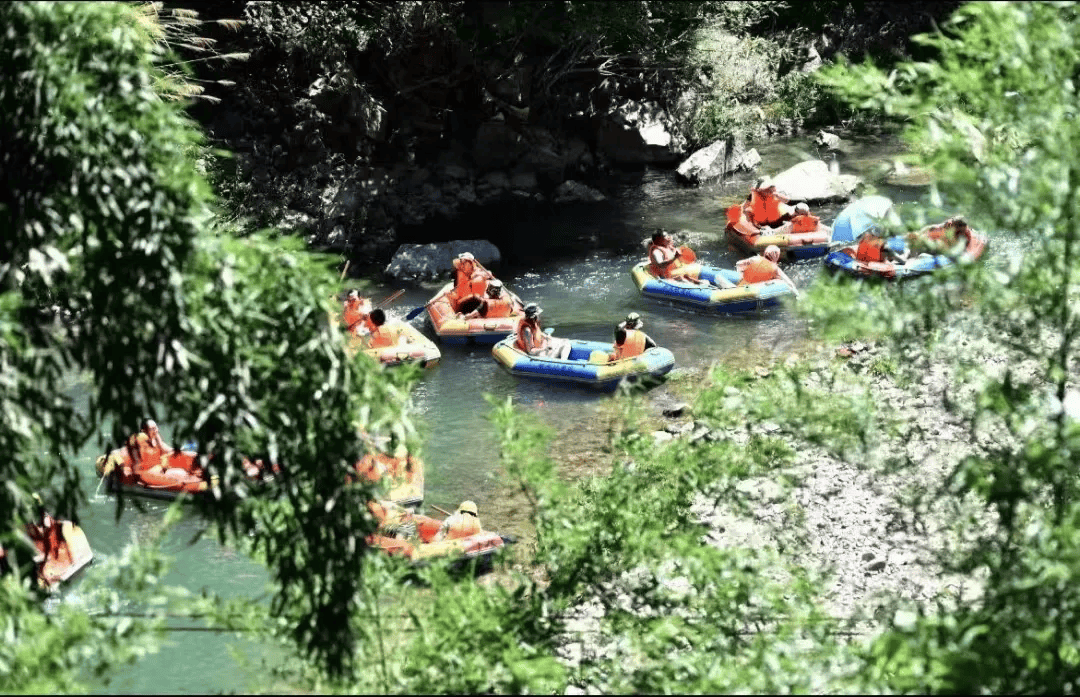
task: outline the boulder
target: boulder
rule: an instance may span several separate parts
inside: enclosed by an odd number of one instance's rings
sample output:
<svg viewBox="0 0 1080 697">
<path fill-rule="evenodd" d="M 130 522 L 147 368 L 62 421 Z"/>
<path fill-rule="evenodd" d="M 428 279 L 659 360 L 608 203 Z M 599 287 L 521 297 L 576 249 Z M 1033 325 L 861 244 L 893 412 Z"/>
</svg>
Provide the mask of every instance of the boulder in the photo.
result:
<svg viewBox="0 0 1080 697">
<path fill-rule="evenodd" d="M 745 168 L 748 162 L 743 145 L 737 140 L 719 140 L 694 153 L 679 166 L 676 173 L 680 180 L 691 185 L 699 185 L 706 182 L 720 179 L 729 174 Z M 760 156 L 754 151 L 757 161 L 760 162 Z"/>
<path fill-rule="evenodd" d="M 820 131 L 815 139 L 815 145 L 828 151 L 834 151 L 839 149 L 840 139 L 836 134 L 830 133 L 823 130 Z"/>
<path fill-rule="evenodd" d="M 520 134 L 505 122 L 492 120 L 482 123 L 478 129 L 472 152 L 473 159 L 482 170 L 492 170 L 506 168 L 516 162 L 528 149 L 528 145 Z"/>
<path fill-rule="evenodd" d="M 597 202 L 605 200 L 605 195 L 601 192 L 577 181 L 567 180 L 554 189 L 553 200 L 556 203 L 579 202 Z"/>
<path fill-rule="evenodd" d="M 597 150 L 616 164 L 673 164 L 680 160 L 685 151 L 685 139 L 679 135 L 667 113 L 654 102 L 639 103 L 634 101 L 628 101 L 617 108 L 602 125 L 597 135 Z"/>
<path fill-rule="evenodd" d="M 443 243 L 423 244 L 403 244 L 399 246 L 384 272 L 390 278 L 397 281 L 413 282 L 434 281 L 449 278 L 453 269 L 452 262 L 460 253 L 471 252 L 481 264 L 489 268 L 496 266 L 502 261 L 499 249 L 488 240 L 456 240 Z"/>
<path fill-rule="evenodd" d="M 792 203 L 803 202 L 811 204 L 835 201 L 844 201 L 850 199 L 860 182 L 859 178 L 853 175 L 842 175 L 831 171 L 828 164 L 820 160 L 809 160 L 796 165 L 774 177 L 773 181 L 779 193 L 788 198 Z"/>
</svg>

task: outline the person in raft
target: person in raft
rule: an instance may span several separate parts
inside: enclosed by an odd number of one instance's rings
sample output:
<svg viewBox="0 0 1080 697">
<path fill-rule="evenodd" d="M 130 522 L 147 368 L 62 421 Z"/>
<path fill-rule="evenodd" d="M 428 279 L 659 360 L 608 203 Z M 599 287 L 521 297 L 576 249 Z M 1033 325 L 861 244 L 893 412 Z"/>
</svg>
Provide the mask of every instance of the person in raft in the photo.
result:
<svg viewBox="0 0 1080 697">
<path fill-rule="evenodd" d="M 682 259 L 680 248 L 676 248 L 670 235 L 663 228 L 659 228 L 653 233 L 647 253 L 650 273 L 656 277 L 684 281 L 700 285 L 709 285 L 699 278 L 701 268 L 699 264 L 687 262 Z"/>
<path fill-rule="evenodd" d="M 791 220 L 791 233 L 804 233 L 813 232 L 817 230 L 820 220 L 818 217 L 811 215 L 808 205 L 804 202 L 799 202 L 794 209 L 794 216 Z"/>
<path fill-rule="evenodd" d="M 736 269 L 743 275 L 738 285 L 743 286 L 751 284 L 764 282 L 775 279 L 781 280 L 791 287 L 797 298 L 798 292 L 793 283 L 783 270 L 779 268 L 778 262 L 780 255 L 780 249 L 775 245 L 768 245 L 764 251 L 763 255 L 741 260 L 736 264 Z"/>
<path fill-rule="evenodd" d="M 647 349 L 656 345 L 646 346 L 647 336 L 642 332 L 617 326 L 614 336 L 614 350 L 608 357 L 608 362 L 614 362 L 642 355 Z"/>
<path fill-rule="evenodd" d="M 468 252 L 460 253 L 452 262 L 454 270 L 454 287 L 449 294 L 449 299 L 453 308 L 459 313 L 469 313 L 481 304 L 486 294 L 486 288 L 488 281 L 494 278 L 493 274 L 476 261 L 474 255 Z"/>
<path fill-rule="evenodd" d="M 641 334 L 644 338 L 644 351 L 657 346 L 656 342 L 643 332 L 643 322 L 638 312 L 630 312 L 625 319 L 617 325 L 616 330 L 623 329 L 627 331 L 629 337 L 631 332 Z"/>
<path fill-rule="evenodd" d="M 910 234 L 908 238 L 909 242 L 916 244 L 929 242 L 938 250 L 944 245 L 949 253 L 958 254 L 963 252 L 970 243 L 972 233 L 965 219 L 961 216 L 954 216 L 940 224 L 927 226 L 918 232 Z"/>
<path fill-rule="evenodd" d="M 775 184 L 769 178 L 762 178 L 752 187 L 748 201 L 744 205 L 748 217 L 753 224 L 758 227 L 766 226 L 775 227 L 791 217 L 792 208 L 787 205 L 788 199 L 777 192 Z"/>
<path fill-rule="evenodd" d="M 398 346 L 404 342 L 404 336 L 401 331 L 400 327 L 386 324 L 386 314 L 381 308 L 375 308 L 369 315 L 370 321 L 374 327 L 368 337 L 367 348 L 382 348 Z"/>
<path fill-rule="evenodd" d="M 894 238 L 887 238 L 879 236 L 869 230 L 861 236 L 856 251 L 855 257 L 857 261 L 865 263 L 879 262 L 877 263 L 893 262 L 899 264 L 907 264 L 909 252 L 904 245 Z"/>
<path fill-rule="evenodd" d="M 512 300 L 503 296 L 503 283 L 497 279 L 491 279 L 487 285 L 487 295 L 476 309 L 469 313 L 464 315 L 464 319 L 483 318 L 503 318 L 510 317 L 514 311 L 514 304 Z"/>
<path fill-rule="evenodd" d="M 357 290 L 349 290 L 344 304 L 343 319 L 349 333 L 355 333 L 371 332 L 372 328 L 369 319 L 369 315 L 372 310 L 371 301 L 366 298 L 362 298 Z"/>
<path fill-rule="evenodd" d="M 483 531 L 478 515 L 478 510 L 475 503 L 467 500 L 461 503 L 456 512 L 452 514 L 443 521 L 433 540 L 435 542 L 465 538 Z"/>
<path fill-rule="evenodd" d="M 536 303 L 531 303 L 524 308 L 524 316 L 518 323 L 515 334 L 515 347 L 531 356 L 565 359 L 569 357 L 571 346 L 569 340 L 553 338 L 541 330 L 539 319 L 542 310 Z"/>
</svg>

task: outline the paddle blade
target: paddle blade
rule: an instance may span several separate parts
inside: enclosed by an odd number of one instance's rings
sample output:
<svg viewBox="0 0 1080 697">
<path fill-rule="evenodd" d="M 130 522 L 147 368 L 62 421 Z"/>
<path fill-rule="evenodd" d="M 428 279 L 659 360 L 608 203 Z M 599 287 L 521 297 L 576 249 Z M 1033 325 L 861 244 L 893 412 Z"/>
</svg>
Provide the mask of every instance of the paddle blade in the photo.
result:
<svg viewBox="0 0 1080 697">
<path fill-rule="evenodd" d="M 892 210 L 892 201 L 886 197 L 878 195 L 874 195 L 861 198 L 845 207 L 836 218 L 833 225 L 832 243 L 846 243 L 853 242 L 866 232 L 877 227 L 882 219 L 888 217 Z"/>
<path fill-rule="evenodd" d="M 420 306 L 409 311 L 409 313 L 405 317 L 405 321 L 411 321 L 423 312 L 426 308 L 426 306 Z"/>
<path fill-rule="evenodd" d="M 695 253 L 687 246 L 683 245 L 678 249 L 679 256 L 681 260 L 687 263 L 691 263 L 695 262 L 697 258 Z"/>
</svg>

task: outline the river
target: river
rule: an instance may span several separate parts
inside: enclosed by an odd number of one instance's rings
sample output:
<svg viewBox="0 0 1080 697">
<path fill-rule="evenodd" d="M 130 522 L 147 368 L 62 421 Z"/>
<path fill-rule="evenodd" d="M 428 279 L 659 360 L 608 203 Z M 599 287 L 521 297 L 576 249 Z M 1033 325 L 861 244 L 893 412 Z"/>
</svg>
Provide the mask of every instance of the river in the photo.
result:
<svg viewBox="0 0 1080 697">
<path fill-rule="evenodd" d="M 449 237 L 464 239 L 498 239 L 510 228 L 513 241 L 504 252 L 509 261 L 497 274 L 520 298 L 542 304 L 544 326 L 554 328 L 556 336 L 611 341 L 614 325 L 632 310 L 641 313 L 647 333 L 674 353 L 678 368 L 745 361 L 747 356 L 770 356 L 784 352 L 805 336 L 805 327 L 784 307 L 753 318 L 704 316 L 640 297 L 627 270 L 645 254 L 642 242 L 656 226 L 695 232 L 695 249 L 704 263 L 731 269 L 739 257 L 723 243 L 725 206 L 744 197 L 752 174 L 691 190 L 676 184 L 672 170 L 650 170 L 621 177 L 617 195 L 599 204 L 539 207 L 514 215 L 513 211 L 486 212 L 454 224 L 461 227 Z M 497 500 L 505 494 L 498 477 L 496 441 L 487 416 L 491 409 L 482 395 L 510 396 L 559 432 L 587 431 L 606 396 L 579 390 L 514 379 L 494 362 L 488 348 L 441 345 L 442 362 L 424 373 L 413 394 L 425 430 L 426 502 L 451 510 L 466 497 L 477 501 L 485 527 L 513 532 L 516 524 Z M 259 662 L 273 663 L 275 652 L 220 632 L 170 631 L 164 649 L 119 670 L 108 685 L 94 683 L 91 689 L 113 693 L 211 693 L 273 688 L 260 678 Z M 229 597 L 264 593 L 268 576 L 263 567 L 206 537 L 193 545 L 186 543 L 203 525 L 193 514 L 179 524 L 166 545 L 176 560 L 164 581 L 196 590 L 204 588 Z M 119 553 L 126 543 L 155 529 L 167 505 L 150 501 L 143 511 L 128 510 L 117 523 L 112 499 L 94 492 L 93 460 L 100 450 L 89 446 L 78 458 L 90 504 L 82 516 L 83 527 L 99 561 Z M 867 176 L 901 149 L 895 140 L 857 142 L 840 158 L 842 172 Z M 759 149 L 764 161 L 759 171 L 775 174 L 805 159 L 815 150 L 806 137 L 771 143 Z M 798 288 L 807 287 L 821 271 L 820 258 L 784 266 Z M 390 313 L 401 316 L 430 299 L 431 290 L 413 288 L 394 303 Z M 899 202 L 915 200 L 924 190 L 879 185 L 879 191 Z M 842 206 L 816 206 L 813 211 L 829 224 Z M 239 668 L 230 651 L 235 651 L 254 663 L 256 670 Z M 377 284 L 373 297 L 383 298 L 397 289 Z M 88 575 L 64 592 L 76 598 Z M 553 240 L 547 247 L 536 246 L 539 239 Z M 169 425 L 161 424 L 166 440 L 170 440 Z"/>
</svg>

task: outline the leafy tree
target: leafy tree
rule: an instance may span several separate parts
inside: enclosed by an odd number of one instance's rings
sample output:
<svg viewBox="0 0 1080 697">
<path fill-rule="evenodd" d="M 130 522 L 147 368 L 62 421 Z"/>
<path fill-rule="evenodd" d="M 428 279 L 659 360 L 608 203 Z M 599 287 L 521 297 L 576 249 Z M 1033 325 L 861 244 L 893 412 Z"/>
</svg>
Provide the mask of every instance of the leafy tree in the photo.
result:
<svg viewBox="0 0 1080 697">
<path fill-rule="evenodd" d="M 238 240 L 230 229 L 213 229 L 214 197 L 193 164 L 201 139 L 176 102 L 161 99 L 160 51 L 137 8 L 123 4 L 13 3 L 0 7 L 5 76 L 0 87 L 3 192 L 0 196 L 0 309 L 3 419 L 0 440 L 7 453 L 0 503 L 0 544 L 20 555 L 20 529 L 31 513 L 30 493 L 39 490 L 57 515 L 75 518 L 83 498 L 80 475 L 66 460 L 104 422 L 111 419 L 114 445 L 156 408 L 158 420 L 176 425 L 175 437 L 199 441 L 202 461 L 219 480 L 201 509 L 216 522 L 221 537 L 252 548 L 265 560 L 279 589 L 271 607 L 284 621 L 274 625 L 331 675 L 345 671 L 354 658 L 358 627 L 350 620 L 363 573 L 364 538 L 372 523 L 363 506 L 371 494 L 367 484 L 346 485 L 345 476 L 368 445 L 355 435 L 363 429 L 370 443 L 386 437 L 392 449 L 414 439 L 407 411 L 408 372 L 387 379 L 368 359 L 345 357 L 339 332 L 325 317 L 336 282 L 326 263 L 306 253 L 299 243 L 278 243 L 257 234 Z M 45 623 L 63 635 L 62 617 L 43 615 L 8 587 L 14 642 L 29 642 Z M 241 455 L 264 455 L 284 468 L 275 486 L 258 490 L 243 477 Z M 85 371 L 90 383 L 88 413 L 82 417 L 64 396 L 63 381 L 73 371 Z M 64 652 L 56 667 L 70 674 L 97 654 L 94 649 Z M 82 636 L 91 641 L 117 626 L 99 617 Z"/>
</svg>

